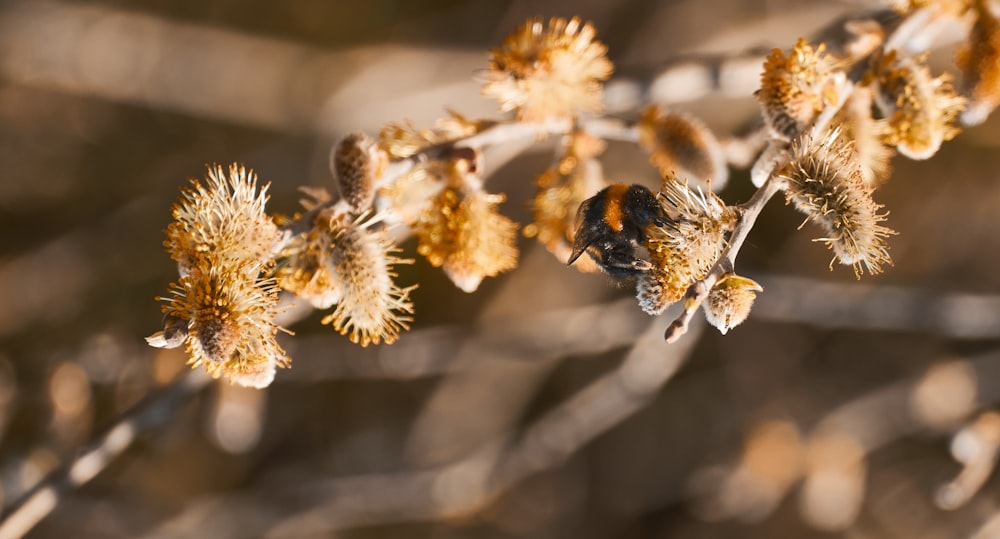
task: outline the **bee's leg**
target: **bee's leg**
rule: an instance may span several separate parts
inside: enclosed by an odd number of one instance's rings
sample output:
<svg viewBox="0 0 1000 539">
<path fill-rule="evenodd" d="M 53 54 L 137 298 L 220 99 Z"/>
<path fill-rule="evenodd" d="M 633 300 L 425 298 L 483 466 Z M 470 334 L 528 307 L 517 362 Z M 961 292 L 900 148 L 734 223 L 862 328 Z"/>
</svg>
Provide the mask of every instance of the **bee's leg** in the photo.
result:
<svg viewBox="0 0 1000 539">
<path fill-rule="evenodd" d="M 627 253 L 615 252 L 608 252 L 602 261 L 598 261 L 608 274 L 619 277 L 625 277 L 636 276 L 652 269 L 652 263 Z"/>
</svg>

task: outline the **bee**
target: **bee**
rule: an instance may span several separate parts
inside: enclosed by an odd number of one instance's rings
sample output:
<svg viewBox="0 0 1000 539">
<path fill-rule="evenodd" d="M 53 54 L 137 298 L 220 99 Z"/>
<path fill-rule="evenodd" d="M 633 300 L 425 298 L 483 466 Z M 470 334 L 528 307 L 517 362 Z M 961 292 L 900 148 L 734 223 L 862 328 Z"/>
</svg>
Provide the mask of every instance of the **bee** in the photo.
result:
<svg viewBox="0 0 1000 539">
<path fill-rule="evenodd" d="M 646 227 L 652 224 L 665 225 L 668 221 L 654 193 L 644 186 L 635 184 L 629 185 L 618 183 L 605 188 L 581 204 L 577 213 L 577 228 L 575 233 L 573 249 L 567 265 L 572 265 L 585 251 L 607 274 L 617 278 L 633 277 L 652 269 L 652 263 L 636 256 L 636 248 L 646 242 Z"/>
</svg>

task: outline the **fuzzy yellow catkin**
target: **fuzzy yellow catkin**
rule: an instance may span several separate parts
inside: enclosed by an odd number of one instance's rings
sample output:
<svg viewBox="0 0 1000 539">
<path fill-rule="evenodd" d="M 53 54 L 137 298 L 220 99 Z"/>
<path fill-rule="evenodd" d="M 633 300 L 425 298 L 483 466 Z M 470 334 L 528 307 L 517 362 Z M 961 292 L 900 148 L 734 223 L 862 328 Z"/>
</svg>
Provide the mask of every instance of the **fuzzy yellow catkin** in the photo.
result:
<svg viewBox="0 0 1000 539">
<path fill-rule="evenodd" d="M 524 237 L 535 238 L 560 260 L 565 262 L 571 257 L 577 224 L 578 210 L 583 202 L 608 185 L 601 162 L 595 157 L 605 150 L 604 141 L 582 132 L 575 132 L 567 141 L 565 154 L 556 165 L 547 169 L 534 178 L 536 192 L 530 204 L 533 221 L 522 229 Z M 599 266 L 589 257 L 581 257 L 573 265 L 577 270 L 585 272 L 599 272 Z"/>
<path fill-rule="evenodd" d="M 896 232 L 880 224 L 886 220 L 886 213 L 880 213 L 882 206 L 872 200 L 873 186 L 865 183 L 849 143 L 840 138 L 838 129 L 832 129 L 816 140 L 806 137 L 795 142 L 791 149 L 791 159 L 776 171 L 776 175 L 786 182 L 786 200 L 806 216 L 807 221 L 813 221 L 823 228 L 825 235 L 819 239 L 833 251 L 835 261 L 852 266 L 858 279 L 866 271 L 871 274 L 881 273 L 883 264 L 892 264 L 885 239 Z"/>
<path fill-rule="evenodd" d="M 606 58 L 607 48 L 603 43 L 595 40 L 596 30 L 590 23 L 584 23 L 578 18 L 552 18 L 546 24 L 539 18 L 529 20 L 507 37 L 501 45 L 491 51 L 486 81 L 482 89 L 483 96 L 498 100 L 503 111 L 514 111 L 518 120 L 529 122 L 568 118 L 580 113 L 599 113 L 602 109 L 602 84 L 613 72 L 613 64 Z"/>
<path fill-rule="evenodd" d="M 976 20 L 971 30 L 968 43 L 959 49 L 956 59 L 956 63 L 962 75 L 962 84 L 966 94 L 970 97 L 969 105 L 961 114 L 962 121 L 967 125 L 975 125 L 983 122 L 1000 102 L 1000 19 L 994 13 L 987 0 L 975 0 L 973 4 Z"/>
<path fill-rule="evenodd" d="M 426 257 L 433 266 L 441 267 L 456 286 L 467 293 L 475 291 L 484 278 L 492 277 L 515 268 L 518 260 L 517 239 L 518 224 L 500 214 L 496 206 L 505 200 L 503 195 L 476 192 L 464 194 L 449 188 L 441 192 L 423 214 L 415 226 L 415 231 L 418 237 L 418 253 Z"/>
<path fill-rule="evenodd" d="M 375 226 L 378 220 L 374 217 L 369 219 L 333 219 L 329 221 L 330 248 L 324 261 L 333 277 L 339 284 L 339 295 L 334 311 L 320 320 L 324 324 L 330 324 L 340 333 L 349 337 L 352 342 L 365 346 L 383 343 L 390 344 L 396 340 L 401 332 L 408 329 L 412 320 L 413 306 L 409 296 L 416 286 L 401 288 L 395 282 L 394 265 L 412 263 L 413 259 L 403 259 L 394 255 L 399 251 L 389 239 L 384 230 Z"/>
<path fill-rule="evenodd" d="M 267 200 L 267 184 L 258 190 L 256 174 L 244 167 L 233 163 L 229 168 L 228 176 L 220 165 L 210 166 L 203 184 L 193 179 L 191 187 L 182 191 L 181 198 L 172 211 L 174 220 L 167 228 L 165 245 L 173 258 L 178 262 L 180 274 L 184 274 L 190 266 L 207 257 L 215 259 L 224 258 L 231 261 L 254 260 L 261 265 L 268 265 L 273 259 L 273 250 L 279 236 L 278 228 L 264 210 Z"/>
<path fill-rule="evenodd" d="M 223 376 L 241 385 L 252 387 L 268 386 L 274 377 L 276 367 L 287 365 L 289 360 L 275 338 L 278 329 L 273 320 L 277 313 L 277 287 L 272 279 L 262 278 L 251 281 L 242 278 L 245 270 L 220 266 L 195 268 L 188 276 L 182 277 L 169 304 L 171 315 L 190 319 L 191 327 L 188 342 L 189 363 L 194 367 L 203 366 L 209 374 L 215 377 Z"/>
<path fill-rule="evenodd" d="M 875 82 L 879 85 L 875 103 L 888 119 L 888 127 L 885 137 L 886 142 L 896 147 L 900 154 L 915 160 L 928 159 L 936 153 L 943 142 L 954 138 L 960 131 L 956 124 L 959 113 L 965 108 L 966 100 L 955 92 L 950 75 L 946 73 L 936 77 L 932 76 L 926 64 L 926 58 L 900 57 L 894 50 L 887 53 L 877 62 Z"/>
<path fill-rule="evenodd" d="M 274 262 L 274 249 L 279 237 L 278 228 L 265 212 L 266 186 L 258 190 L 255 175 L 244 167 L 233 164 L 226 175 L 220 166 L 210 167 L 204 184 L 194 180 L 173 209 L 174 221 L 167 228 L 165 246 L 178 264 L 180 278 L 164 301 L 166 328 L 147 339 L 152 346 L 172 347 L 185 343 L 192 367 L 202 366 L 214 377 L 224 376 L 232 382 L 251 387 L 264 387 L 272 382 L 276 367 L 288 365 L 289 360 L 275 338 L 279 329 L 274 322 L 278 303 L 276 282 L 266 275 Z"/>
<path fill-rule="evenodd" d="M 838 71 L 830 56 L 825 53 L 825 44 L 820 44 L 814 48 L 805 39 L 800 39 L 787 56 L 781 49 L 773 49 L 765 62 L 761 77 L 761 86 L 756 95 L 761 106 L 763 115 L 772 137 L 791 141 L 810 125 L 825 105 L 832 101 L 834 94 L 833 90 L 844 75 Z"/>
<path fill-rule="evenodd" d="M 665 213 L 672 219 L 663 225 L 655 224 L 648 227 L 646 245 L 653 268 L 638 279 L 637 286 L 637 297 L 640 307 L 649 314 L 660 314 L 671 304 L 681 299 L 689 286 L 705 276 L 718 259 L 726 245 L 726 235 L 731 232 L 737 221 L 736 211 L 727 205 L 713 193 L 691 187 L 669 175 L 664 181 L 658 195 Z"/>
<path fill-rule="evenodd" d="M 637 127 L 639 143 L 649 154 L 651 163 L 658 168 L 663 175 L 674 174 L 680 178 L 704 185 L 711 183 L 714 189 L 720 189 L 728 179 L 728 170 L 722 148 L 712 131 L 693 115 L 666 110 L 655 105 L 647 108 L 643 114 Z"/>
</svg>

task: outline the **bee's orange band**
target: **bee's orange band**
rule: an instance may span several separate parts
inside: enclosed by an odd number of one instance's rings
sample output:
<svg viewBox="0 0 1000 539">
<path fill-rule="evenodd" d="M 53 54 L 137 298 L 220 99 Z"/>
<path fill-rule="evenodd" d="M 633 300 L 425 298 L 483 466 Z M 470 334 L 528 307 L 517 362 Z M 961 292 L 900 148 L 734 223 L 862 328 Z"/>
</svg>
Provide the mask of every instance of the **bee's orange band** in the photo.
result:
<svg viewBox="0 0 1000 539">
<path fill-rule="evenodd" d="M 616 184 L 609 187 L 605 201 L 604 214 L 604 219 L 607 225 L 615 232 L 620 232 L 624 229 L 623 216 L 623 205 L 624 199 L 628 190 L 628 186 L 624 184 Z"/>
</svg>

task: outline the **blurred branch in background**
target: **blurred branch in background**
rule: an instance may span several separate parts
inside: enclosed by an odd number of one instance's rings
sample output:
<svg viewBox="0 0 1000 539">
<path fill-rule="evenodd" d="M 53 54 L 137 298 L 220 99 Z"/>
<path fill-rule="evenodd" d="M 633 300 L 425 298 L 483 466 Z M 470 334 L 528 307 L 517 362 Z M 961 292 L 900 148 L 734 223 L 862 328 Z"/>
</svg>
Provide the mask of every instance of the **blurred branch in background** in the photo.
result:
<svg viewBox="0 0 1000 539">
<path fill-rule="evenodd" d="M 284 131 L 327 131 L 333 129 L 356 129 L 358 120 L 357 102 L 378 102 L 382 121 L 419 114 L 421 102 L 447 103 L 485 113 L 485 106 L 476 98 L 476 83 L 467 76 L 481 64 L 481 52 L 446 51 L 450 59 L 431 72 L 423 68 L 444 52 L 389 45 L 373 46 L 337 53 L 290 42 L 200 25 L 174 22 L 164 18 L 101 6 L 46 1 L 13 3 L 0 12 L 0 49 L 7 51 L 0 60 L 0 72 L 6 79 L 35 86 Z M 406 81 L 405 85 L 384 85 L 388 80 Z M 455 96 L 470 96 L 455 103 Z"/>
<path fill-rule="evenodd" d="M 584 445 L 645 406 L 657 391 L 677 372 L 696 340 L 689 339 L 664 351 L 658 321 L 654 318 L 618 369 L 598 379 L 528 426 L 519 434 L 510 434 L 457 461 L 433 470 L 372 477 L 326 479 L 246 496 L 239 495 L 191 502 L 189 509 L 148 537 L 175 537 L 206 533 L 216 537 L 238 537 L 261 534 L 271 537 L 298 537 L 358 526 L 406 521 L 455 518 L 481 510 L 499 495 L 528 477 L 564 462 Z"/>
<path fill-rule="evenodd" d="M 285 41 L 100 6 L 46 1 L 14 1 L 0 13 L 0 73 L 5 78 L 18 83 L 284 131 L 344 132 L 368 127 L 374 117 L 377 123 L 406 117 L 421 125 L 433 122 L 440 109 L 421 106 L 426 103 L 445 104 L 472 116 L 491 114 L 494 106 L 479 98 L 478 83 L 468 76 L 482 68 L 483 53 L 390 45 L 375 45 L 334 52 Z M 669 67 L 648 82 L 619 77 L 609 91 L 609 108 L 617 112 L 634 109 L 652 96 L 660 103 L 694 100 L 717 90 L 715 84 L 725 83 L 724 94 L 745 96 L 756 90 L 762 54 L 747 57 L 706 57 Z M 377 111 L 358 109 L 358 103 L 377 103 Z"/>
<path fill-rule="evenodd" d="M 848 283 L 766 274 L 746 332 L 732 334 L 735 350 L 701 335 L 700 323 L 678 344 L 662 345 L 662 320 L 648 318 L 630 298 L 608 300 L 597 280 L 567 274 L 561 263 L 531 261 L 475 303 L 434 282 L 423 288 L 431 322 L 417 327 L 390 348 L 357 349 L 341 338 L 304 329 L 287 347 L 297 360 L 266 393 L 213 384 L 197 372 L 184 375 L 128 412 L 122 405 L 177 374 L 183 355 L 120 347 L 103 377 L 90 358 L 94 341 L 129 344 L 137 311 L 126 303 L 115 318 L 97 310 L 111 289 L 167 279 L 155 267 L 131 255 L 154 242 L 120 232 L 162 229 L 167 205 L 159 197 L 206 158 L 169 145 L 205 130 L 224 147 L 270 167 L 275 199 L 293 198 L 288 177 L 307 176 L 327 184 L 327 140 L 293 148 L 289 138 L 375 130 L 385 121 L 405 118 L 428 125 L 445 105 L 474 116 L 493 114 L 471 77 L 485 65 L 482 48 L 367 40 L 336 49 L 297 37 L 294 26 L 310 24 L 314 5 L 286 34 L 220 25 L 207 12 L 163 15 L 120 9 L 112 2 L 9 2 L 0 9 L 0 73 L 4 119 L 45 93 L 40 107 L 75 99 L 70 116 L 45 116 L 57 133 L 72 124 L 80 154 L 100 152 L 104 141 L 82 111 L 106 106 L 108 133 L 129 113 L 139 117 L 120 126 L 122 140 L 140 139 L 155 122 L 192 122 L 151 141 L 155 163 L 116 185 L 141 185 L 67 231 L 16 226 L 18 247 L 0 253 L 3 462 L 2 492 L 13 511 L 0 527 L 0 537 L 19 537 L 49 513 L 35 535 L 293 537 L 400 522 L 432 521 L 456 535 L 481 537 L 488 530 L 525 537 L 662 535 L 672 537 L 813 536 L 837 529 L 862 537 L 993 537 L 1000 502 L 990 481 L 997 455 L 996 417 L 1000 307 L 991 242 L 996 224 L 971 211 L 937 211 L 995 206 L 995 127 L 971 133 L 974 145 L 949 149 L 933 162 L 909 165 L 886 190 L 917 215 L 896 225 L 906 236 L 929 220 L 936 231 L 958 219 L 963 242 L 942 231 L 946 247 L 968 246 L 968 257 L 938 256 L 932 236 L 916 234 L 899 284 Z M 760 44 L 786 46 L 798 35 L 819 31 L 834 49 L 857 4 L 717 6 L 625 2 L 619 7 L 510 2 L 501 21 L 517 21 L 536 12 L 597 9 L 623 56 L 666 50 L 656 61 L 638 61 L 605 88 L 607 110 L 627 116 L 649 101 L 709 109 L 715 121 L 741 131 L 757 112 L 745 103 L 760 83 Z M 524 198 L 523 178 L 535 174 L 512 157 L 540 145 L 530 135 L 515 146 L 494 148 L 487 166 L 518 206 Z M 511 30 L 487 25 L 475 10 L 443 2 L 413 25 L 454 17 L 480 35 Z M 58 159 L 39 154 L 89 191 L 109 190 L 113 180 L 88 175 L 82 161 Z M 732 163 L 748 167 L 759 146 L 752 137 L 721 139 Z M 39 175 L 30 182 L 50 191 L 52 215 L 81 204 L 70 189 L 58 200 L 55 176 Z M 264 130 L 277 138 L 242 146 L 218 123 Z M 92 339 L 57 348 L 53 336 L 72 323 L 83 332 L 108 329 Z M 622 179 L 636 175 L 637 156 L 610 150 L 607 162 Z M 15 157 L 35 117 L 21 110 L 8 129 Z M 748 242 L 767 257 L 787 241 L 782 234 L 762 234 Z M 835 354 L 836 368 L 826 369 L 826 352 L 846 340 L 859 355 Z M 749 334 L 777 344 L 758 354 L 738 339 Z M 936 520 L 935 526 L 904 525 L 917 507 Z M 16 188 L 7 185 L 2 200 L 5 209 L 21 205 Z M 802 516 L 780 508 L 797 487 Z M 693 43 L 679 54 L 649 36 Z M 539 495 L 546 473 L 570 478 Z M 667 386 L 689 357 L 692 369 Z M 111 425 L 104 435 L 92 436 L 91 425 Z M 60 146 L 49 136 L 38 136 L 41 147 Z M 45 479 L 38 477 L 60 461 L 67 463 Z M 205 387 L 209 397 L 183 409 Z M 97 475 L 94 485 L 60 501 Z M 941 196 L 920 195 L 941 184 Z M 924 250 L 936 264 L 919 265 Z M 696 23 L 702 11 L 712 32 Z M 94 159 L 119 160 L 114 150 Z M 953 463 L 943 441 L 950 435 Z M 91 436 L 87 451 L 73 451 Z"/>
<path fill-rule="evenodd" d="M 474 369 L 486 362 L 551 362 L 578 355 L 588 356 L 636 344 L 619 370 L 584 389 L 527 430 L 514 450 L 496 441 L 474 454 L 435 470 L 388 476 L 337 479 L 321 487 L 300 485 L 291 492 L 268 492 L 261 501 L 201 501 L 167 528 L 173 536 L 185 535 L 177 526 L 194 528 L 220 509 L 226 524 L 217 523 L 219 536 L 241 536 L 263 525 L 261 506 L 274 505 L 273 495 L 286 500 L 334 500 L 295 518 L 282 535 L 318 532 L 298 527 L 317 525 L 328 529 L 412 519 L 421 520 L 473 511 L 529 475 L 557 464 L 593 437 L 635 412 L 676 369 L 688 348 L 668 346 L 669 355 L 663 355 L 654 337 L 657 320 L 637 311 L 631 298 L 609 303 L 485 321 L 471 327 L 452 326 L 416 330 L 392 348 L 376 347 L 348 355 L 349 344 L 317 336 L 296 342 L 295 351 L 305 357 L 332 356 L 334 360 L 304 362 L 281 376 L 281 383 L 315 383 L 332 379 L 408 379 L 445 375 L 458 369 Z M 767 292 L 752 315 L 759 321 L 790 322 L 864 330 L 929 331 L 953 338 L 1000 338 L 1000 298 L 961 294 L 932 294 L 924 290 L 845 283 L 826 283 L 803 278 L 763 277 Z M 999 401 L 1000 359 L 994 354 L 930 371 L 926 377 L 893 385 L 839 407 L 814 429 L 823 437 L 835 431 L 864 453 L 928 427 L 948 427 L 977 407 L 993 405 Z M 51 511 L 62 496 L 87 482 L 120 455 L 138 435 L 160 427 L 195 393 L 205 388 L 211 379 L 194 370 L 126 413 L 88 450 L 37 485 L 23 497 L 0 528 L 0 537 L 18 537 Z M 465 476 L 471 470 L 476 472 L 451 500 L 431 503 L 429 492 L 452 476 Z M 267 527 L 283 520 L 291 509 L 285 501 L 281 513 L 268 515 Z M 963 306 L 959 309 L 916 310 L 913 305 Z M 488 483 L 491 494 L 468 490 L 477 482 Z M 780 480 L 774 503 L 792 483 Z M 849 522 L 845 517 L 819 516 L 818 521 Z M 938 318 L 943 311 L 970 315 Z M 980 482 L 993 467 L 980 468 Z M 557 435 L 561 447 L 547 447 Z M 829 498 L 827 491 L 809 495 Z M 792 466 L 781 472 L 796 475 Z M 693 345 L 696 338 L 681 341 Z M 639 332 L 646 323 L 645 337 Z"/>
</svg>

